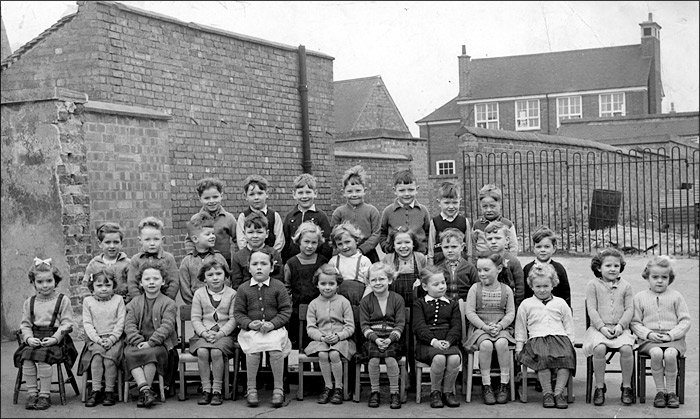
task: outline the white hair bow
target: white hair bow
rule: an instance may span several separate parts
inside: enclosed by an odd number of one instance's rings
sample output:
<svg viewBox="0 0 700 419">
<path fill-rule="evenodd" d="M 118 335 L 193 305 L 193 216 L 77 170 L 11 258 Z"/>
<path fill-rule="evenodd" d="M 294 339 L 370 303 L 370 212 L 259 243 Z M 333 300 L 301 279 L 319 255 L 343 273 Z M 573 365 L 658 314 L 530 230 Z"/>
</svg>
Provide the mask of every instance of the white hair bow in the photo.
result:
<svg viewBox="0 0 700 419">
<path fill-rule="evenodd" d="M 45 259 L 41 259 L 37 257 L 35 257 L 34 260 L 35 266 L 39 266 L 42 264 L 50 265 L 52 261 L 52 259 L 50 258 Z"/>
</svg>

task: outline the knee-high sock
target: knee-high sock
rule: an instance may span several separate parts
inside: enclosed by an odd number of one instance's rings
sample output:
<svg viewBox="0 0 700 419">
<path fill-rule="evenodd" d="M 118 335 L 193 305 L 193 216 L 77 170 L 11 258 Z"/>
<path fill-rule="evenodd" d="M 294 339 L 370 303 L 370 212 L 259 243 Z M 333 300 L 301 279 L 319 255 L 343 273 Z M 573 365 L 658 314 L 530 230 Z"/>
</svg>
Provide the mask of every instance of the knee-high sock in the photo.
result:
<svg viewBox="0 0 700 419">
<path fill-rule="evenodd" d="M 431 363 L 430 375 L 431 381 L 431 391 L 442 391 L 442 383 L 445 372 L 445 368 L 446 360 L 444 355 L 435 355 Z"/>
<path fill-rule="evenodd" d="M 342 389 L 343 387 L 343 365 L 341 360 L 340 353 L 336 351 L 332 351 L 329 353 L 330 359 L 330 364 L 334 381 L 335 381 L 335 388 Z"/>
<path fill-rule="evenodd" d="M 623 371 L 622 379 L 622 383 L 623 387 L 631 387 L 632 374 L 634 367 L 634 358 L 633 353 L 631 349 L 627 350 L 629 351 L 620 352 L 620 361 L 621 371 Z"/>
<path fill-rule="evenodd" d="M 52 377 L 52 369 L 51 365 L 41 362 L 37 362 L 37 374 L 40 384 L 40 389 L 39 391 L 40 395 L 48 397 L 50 394 L 51 385 Z"/>
<path fill-rule="evenodd" d="M 537 371 L 538 378 L 542 387 L 542 391 L 543 395 L 547 393 L 552 393 L 551 378 L 551 371 L 546 368 L 545 369 Z"/>
<path fill-rule="evenodd" d="M 330 360 L 329 360 L 327 352 L 321 352 L 317 355 L 319 355 L 319 365 L 321 372 L 322 376 L 324 380 L 325 387 L 333 389 L 333 386 L 331 368 Z"/>
<path fill-rule="evenodd" d="M 259 353 L 254 353 L 246 354 L 247 380 L 247 392 L 257 392 L 256 384 L 256 380 L 261 358 L 262 353 L 258 352 Z"/>
<path fill-rule="evenodd" d="M 390 393 L 399 393 L 399 369 L 398 362 L 395 358 L 391 357 L 386 357 L 385 360 L 386 367 L 389 380 L 389 385 Z"/>
<path fill-rule="evenodd" d="M 461 361 L 460 355 L 450 355 L 447 360 L 447 364 L 443 381 L 443 392 L 450 392 L 455 393 L 455 385 Z"/>
<path fill-rule="evenodd" d="M 282 351 L 269 351 L 270 364 L 273 375 L 273 380 L 274 384 L 273 393 L 283 393 L 284 365 L 284 356 L 282 355 Z"/>
<path fill-rule="evenodd" d="M 555 395 L 563 393 L 563 391 L 567 384 L 570 372 L 570 370 L 566 368 L 559 368 L 557 371 L 556 384 L 554 392 Z"/>
<path fill-rule="evenodd" d="M 92 387 L 93 391 L 102 391 L 102 379 L 104 372 L 103 358 L 100 354 L 95 354 L 92 359 L 90 367 L 91 371 L 92 379 Z"/>
<path fill-rule="evenodd" d="M 105 391 L 111 392 L 115 391 L 116 384 L 118 371 L 115 362 L 109 359 L 103 358 L 104 364 L 105 386 Z"/>
<path fill-rule="evenodd" d="M 380 392 L 380 358 L 371 358 L 368 362 L 368 373 L 370 378 L 371 392 Z"/>
<path fill-rule="evenodd" d="M 37 375 L 37 369 L 36 365 L 33 361 L 29 360 L 24 360 L 22 366 L 22 370 L 23 378 L 25 382 L 28 394 L 38 394 Z"/>
</svg>

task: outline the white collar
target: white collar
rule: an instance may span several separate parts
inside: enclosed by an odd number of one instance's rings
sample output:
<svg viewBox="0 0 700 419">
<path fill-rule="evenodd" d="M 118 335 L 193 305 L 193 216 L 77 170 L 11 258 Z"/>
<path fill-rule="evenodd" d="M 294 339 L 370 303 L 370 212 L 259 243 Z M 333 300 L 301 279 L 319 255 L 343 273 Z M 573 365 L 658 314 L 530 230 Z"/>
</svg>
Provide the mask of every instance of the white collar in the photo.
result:
<svg viewBox="0 0 700 419">
<path fill-rule="evenodd" d="M 425 295 L 424 299 L 427 303 L 428 302 L 435 300 L 441 300 L 447 303 L 450 303 L 450 301 L 447 297 L 443 296 L 439 298 L 435 298 L 429 295 Z"/>
<path fill-rule="evenodd" d="M 456 213 L 453 217 L 449 217 L 446 215 L 441 210 L 440 215 L 443 220 L 450 222 L 454 221 L 459 214 L 460 213 Z"/>
<path fill-rule="evenodd" d="M 253 287 L 261 287 L 264 285 L 269 287 L 270 285 L 270 278 L 269 278 L 261 283 L 260 283 L 253 278 L 251 278 L 250 282 L 250 286 Z"/>
<path fill-rule="evenodd" d="M 314 202 L 308 209 L 304 210 L 297 204 L 297 210 L 300 212 L 304 213 L 310 211 L 316 212 L 316 207 Z"/>
</svg>

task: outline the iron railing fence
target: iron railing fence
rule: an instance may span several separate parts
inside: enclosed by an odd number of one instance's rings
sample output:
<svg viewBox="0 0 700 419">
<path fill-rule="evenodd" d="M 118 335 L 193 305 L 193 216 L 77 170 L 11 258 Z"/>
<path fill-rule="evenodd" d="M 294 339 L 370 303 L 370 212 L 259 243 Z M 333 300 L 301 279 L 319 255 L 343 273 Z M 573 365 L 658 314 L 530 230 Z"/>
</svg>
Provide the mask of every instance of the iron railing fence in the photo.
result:
<svg viewBox="0 0 700 419">
<path fill-rule="evenodd" d="M 698 256 L 699 225 L 698 218 L 699 187 L 698 176 L 699 150 L 688 151 L 675 146 L 669 149 L 632 151 L 628 154 L 617 152 L 571 152 L 565 149 L 543 150 L 539 152 L 463 153 L 464 180 L 464 213 L 472 221 L 479 216 L 478 190 L 485 184 L 492 183 L 500 187 L 503 193 L 503 215 L 515 223 L 521 251 L 532 252 L 531 235 L 538 226 L 545 225 L 560 234 L 559 251 L 575 254 L 592 254 L 602 247 L 616 247 L 628 253 L 643 253 Z"/>
</svg>

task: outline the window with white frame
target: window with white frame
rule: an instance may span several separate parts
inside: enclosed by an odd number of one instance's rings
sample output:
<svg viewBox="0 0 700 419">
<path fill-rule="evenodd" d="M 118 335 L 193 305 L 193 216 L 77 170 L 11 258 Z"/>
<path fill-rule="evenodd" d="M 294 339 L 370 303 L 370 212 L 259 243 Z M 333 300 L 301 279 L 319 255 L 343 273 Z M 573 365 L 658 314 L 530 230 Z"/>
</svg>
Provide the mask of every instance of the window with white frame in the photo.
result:
<svg viewBox="0 0 700 419">
<path fill-rule="evenodd" d="M 493 103 L 475 104 L 475 126 L 481 128 L 495 129 L 499 129 L 499 121 L 498 102 Z"/>
<path fill-rule="evenodd" d="M 441 160 L 436 162 L 436 175 L 453 175 L 456 173 L 455 166 L 455 160 Z"/>
<path fill-rule="evenodd" d="M 566 119 L 581 119 L 582 115 L 581 96 L 573 96 L 569 97 L 563 97 L 557 98 L 557 127 L 561 126 L 560 125 L 560 121 Z"/>
<path fill-rule="evenodd" d="M 540 129 L 540 120 L 539 99 L 535 99 L 533 100 L 521 100 L 515 102 L 516 130 L 523 130 Z"/>
<path fill-rule="evenodd" d="M 602 117 L 626 116 L 625 96 L 624 92 L 617 92 L 619 93 L 599 94 L 599 103 L 600 109 L 599 116 Z"/>
</svg>

